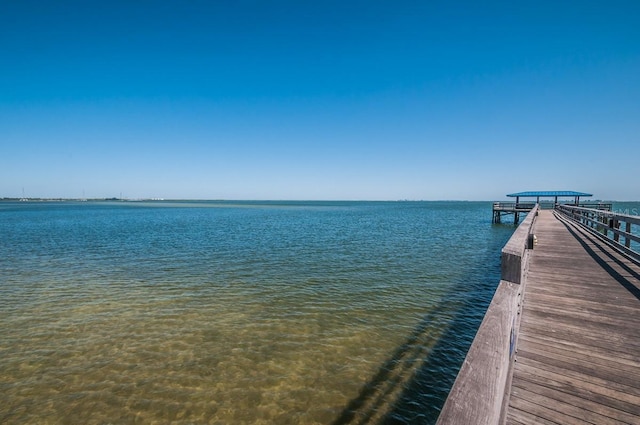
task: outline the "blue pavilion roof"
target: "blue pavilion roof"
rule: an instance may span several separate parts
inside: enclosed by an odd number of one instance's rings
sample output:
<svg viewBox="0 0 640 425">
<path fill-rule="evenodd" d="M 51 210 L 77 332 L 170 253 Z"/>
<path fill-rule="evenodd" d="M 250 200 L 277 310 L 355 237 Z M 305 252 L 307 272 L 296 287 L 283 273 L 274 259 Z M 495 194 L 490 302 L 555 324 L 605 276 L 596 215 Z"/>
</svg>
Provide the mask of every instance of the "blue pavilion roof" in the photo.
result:
<svg viewBox="0 0 640 425">
<path fill-rule="evenodd" d="M 525 191 L 527 192 L 522 192 L 505 195 L 508 197 L 590 197 L 594 195 L 582 192 L 570 191 Z"/>
</svg>

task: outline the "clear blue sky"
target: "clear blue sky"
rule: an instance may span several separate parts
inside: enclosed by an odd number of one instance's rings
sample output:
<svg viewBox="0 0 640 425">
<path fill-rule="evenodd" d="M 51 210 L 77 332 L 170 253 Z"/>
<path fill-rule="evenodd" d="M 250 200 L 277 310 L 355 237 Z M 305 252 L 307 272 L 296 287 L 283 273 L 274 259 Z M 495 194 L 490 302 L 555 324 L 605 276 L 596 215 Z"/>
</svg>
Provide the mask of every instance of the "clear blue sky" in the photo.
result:
<svg viewBox="0 0 640 425">
<path fill-rule="evenodd" d="M 525 190 L 574 190 L 590 192 L 603 199 L 640 200 L 640 1 L 469 1 L 244 1 L 64 1 L 0 0 L 0 196 L 65 197 L 143 197 L 223 199 L 503 199 L 505 194 Z"/>
</svg>

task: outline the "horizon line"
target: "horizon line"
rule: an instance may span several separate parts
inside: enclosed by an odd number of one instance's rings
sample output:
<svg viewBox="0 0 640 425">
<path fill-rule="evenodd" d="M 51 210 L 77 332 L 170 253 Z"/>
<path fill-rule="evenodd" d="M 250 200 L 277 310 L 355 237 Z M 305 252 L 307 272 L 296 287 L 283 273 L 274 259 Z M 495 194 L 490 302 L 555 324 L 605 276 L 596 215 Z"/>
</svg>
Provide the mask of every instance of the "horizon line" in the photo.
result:
<svg viewBox="0 0 640 425">
<path fill-rule="evenodd" d="M 189 201 L 212 202 L 495 202 L 496 199 L 473 200 L 467 199 L 365 199 L 300 199 L 272 198 L 274 199 L 262 198 L 245 199 L 237 198 L 172 198 L 150 197 L 141 198 L 99 197 L 86 198 L 74 197 L 1 197 L 0 201 L 16 201 L 20 202 L 39 201 L 61 201 L 92 202 L 118 201 L 123 202 L 182 202 Z M 640 200 L 593 199 L 588 201 L 595 202 L 640 202 Z"/>
</svg>

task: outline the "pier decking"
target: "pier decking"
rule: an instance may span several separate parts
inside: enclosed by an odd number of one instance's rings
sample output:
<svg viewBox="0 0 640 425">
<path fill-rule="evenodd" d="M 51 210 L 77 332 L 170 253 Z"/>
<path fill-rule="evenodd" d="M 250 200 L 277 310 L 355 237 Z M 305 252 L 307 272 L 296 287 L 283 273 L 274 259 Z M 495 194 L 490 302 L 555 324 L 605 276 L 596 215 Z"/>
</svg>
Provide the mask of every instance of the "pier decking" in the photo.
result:
<svg viewBox="0 0 640 425">
<path fill-rule="evenodd" d="M 623 255 L 602 239 L 557 211 L 535 208 L 520 227 L 528 226 L 520 233 L 537 236 L 537 245 L 531 250 L 503 252 L 503 278 L 439 418 L 438 424 L 640 424 L 640 266 L 627 255 Z M 603 221 L 585 222 L 589 227 L 602 230 Z M 507 264 L 505 275 L 505 258 L 511 263 L 521 261 L 514 270 Z M 518 247 L 522 242 L 523 236 L 514 235 Z M 612 229 L 619 229 L 617 222 L 611 219 Z M 629 232 L 615 230 L 616 234 L 627 236 Z M 640 218 L 627 218 L 636 225 Z M 629 235 L 628 239 L 637 240 L 637 236 Z"/>
<path fill-rule="evenodd" d="M 534 225 L 538 243 L 531 256 L 527 276 L 520 328 L 518 334 L 516 357 L 507 413 L 507 424 L 640 424 L 640 267 L 573 223 L 562 219 L 551 211 L 541 211 Z"/>
</svg>

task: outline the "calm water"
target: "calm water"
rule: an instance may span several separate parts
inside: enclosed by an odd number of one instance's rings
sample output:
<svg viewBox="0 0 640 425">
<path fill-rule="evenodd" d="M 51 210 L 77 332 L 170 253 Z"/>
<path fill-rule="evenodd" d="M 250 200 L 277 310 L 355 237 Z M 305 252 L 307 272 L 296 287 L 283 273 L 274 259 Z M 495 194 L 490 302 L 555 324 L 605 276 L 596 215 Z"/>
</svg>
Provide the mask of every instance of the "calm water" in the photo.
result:
<svg viewBox="0 0 640 425">
<path fill-rule="evenodd" d="M 499 252 L 513 231 L 513 225 L 491 225 L 491 204 L 462 202 L 403 202 L 393 203 L 305 202 L 3 203 L 0 211 L 0 423 L 83 424 L 297 424 L 434 423 L 499 280 Z"/>
</svg>

